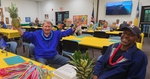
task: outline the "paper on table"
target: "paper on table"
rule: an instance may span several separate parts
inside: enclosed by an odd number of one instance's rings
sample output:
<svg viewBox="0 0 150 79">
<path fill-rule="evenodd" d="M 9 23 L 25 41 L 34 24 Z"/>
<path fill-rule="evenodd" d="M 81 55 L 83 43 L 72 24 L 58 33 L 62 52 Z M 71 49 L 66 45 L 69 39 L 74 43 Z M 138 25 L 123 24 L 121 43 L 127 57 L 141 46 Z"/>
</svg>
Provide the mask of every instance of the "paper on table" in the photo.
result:
<svg viewBox="0 0 150 79">
<path fill-rule="evenodd" d="M 81 42 L 81 40 L 75 40 L 73 39 L 70 41 Z"/>
<path fill-rule="evenodd" d="M 9 65 L 10 65 L 21 63 L 26 61 L 19 56 L 11 56 L 13 57 L 5 58 L 4 57 L 4 61 Z"/>
<path fill-rule="evenodd" d="M 116 43 L 121 41 L 119 40 L 110 40 L 110 42 L 115 42 Z"/>
</svg>

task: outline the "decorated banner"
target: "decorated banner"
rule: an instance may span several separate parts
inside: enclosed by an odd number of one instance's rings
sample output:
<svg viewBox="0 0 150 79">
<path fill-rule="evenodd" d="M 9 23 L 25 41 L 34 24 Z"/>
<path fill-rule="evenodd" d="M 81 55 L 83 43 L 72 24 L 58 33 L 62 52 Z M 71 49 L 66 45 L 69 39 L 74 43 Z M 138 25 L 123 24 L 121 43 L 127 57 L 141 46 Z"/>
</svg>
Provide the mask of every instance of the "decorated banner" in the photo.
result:
<svg viewBox="0 0 150 79">
<path fill-rule="evenodd" d="M 87 15 L 74 15 L 73 18 L 73 23 L 77 21 L 78 21 L 82 22 L 82 26 L 87 26 L 88 15 L 87 17 Z"/>
</svg>

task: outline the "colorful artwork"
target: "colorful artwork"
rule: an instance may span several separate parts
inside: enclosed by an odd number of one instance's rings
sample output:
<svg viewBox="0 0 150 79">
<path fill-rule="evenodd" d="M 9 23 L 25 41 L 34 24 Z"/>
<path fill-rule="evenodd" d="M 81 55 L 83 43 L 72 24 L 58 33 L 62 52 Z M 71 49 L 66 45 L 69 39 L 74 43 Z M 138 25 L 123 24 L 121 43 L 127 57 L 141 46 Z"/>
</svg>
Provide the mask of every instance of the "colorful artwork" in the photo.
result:
<svg viewBox="0 0 150 79">
<path fill-rule="evenodd" d="M 87 17 L 87 15 L 74 15 L 73 18 L 73 23 L 77 21 L 78 21 L 82 22 L 82 26 L 87 26 L 88 15 Z"/>
</svg>

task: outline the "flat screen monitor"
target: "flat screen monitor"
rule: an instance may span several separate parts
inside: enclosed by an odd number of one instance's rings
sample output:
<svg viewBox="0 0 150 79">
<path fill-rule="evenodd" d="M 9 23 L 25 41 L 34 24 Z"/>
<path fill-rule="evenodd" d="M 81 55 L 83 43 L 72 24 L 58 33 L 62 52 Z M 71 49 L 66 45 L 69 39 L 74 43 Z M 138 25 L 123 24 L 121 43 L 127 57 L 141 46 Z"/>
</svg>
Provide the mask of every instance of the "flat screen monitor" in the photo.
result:
<svg viewBox="0 0 150 79">
<path fill-rule="evenodd" d="M 130 15 L 132 11 L 132 1 L 122 1 L 120 2 L 108 2 L 106 5 L 106 15 Z"/>
</svg>

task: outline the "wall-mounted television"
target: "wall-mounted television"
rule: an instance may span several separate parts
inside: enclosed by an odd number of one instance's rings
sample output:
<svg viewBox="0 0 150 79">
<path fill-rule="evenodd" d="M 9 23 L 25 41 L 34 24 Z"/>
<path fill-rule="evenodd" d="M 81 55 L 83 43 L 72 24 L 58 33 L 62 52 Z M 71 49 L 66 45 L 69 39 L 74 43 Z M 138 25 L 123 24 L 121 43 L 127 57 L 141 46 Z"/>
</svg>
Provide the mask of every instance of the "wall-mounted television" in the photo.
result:
<svg viewBox="0 0 150 79">
<path fill-rule="evenodd" d="M 132 11 L 132 1 L 122 1 L 120 2 L 110 2 L 106 3 L 106 15 L 130 15 Z"/>
</svg>

